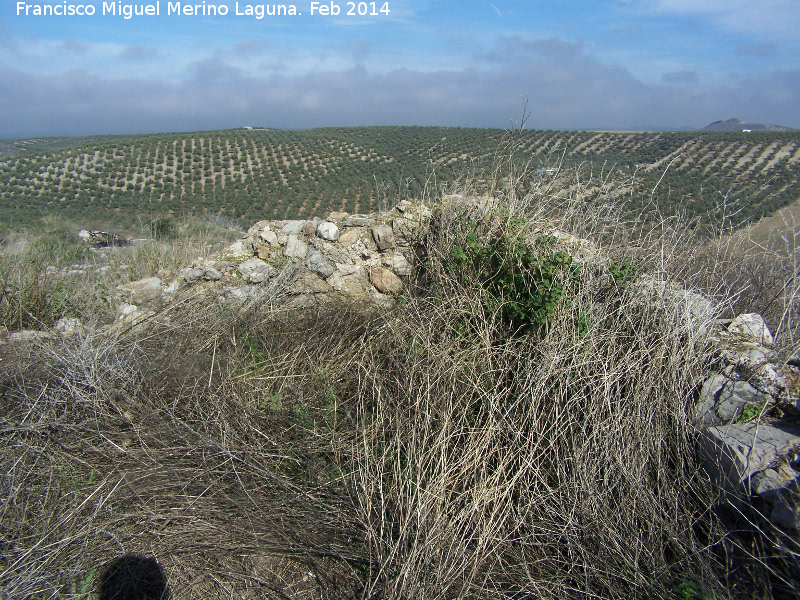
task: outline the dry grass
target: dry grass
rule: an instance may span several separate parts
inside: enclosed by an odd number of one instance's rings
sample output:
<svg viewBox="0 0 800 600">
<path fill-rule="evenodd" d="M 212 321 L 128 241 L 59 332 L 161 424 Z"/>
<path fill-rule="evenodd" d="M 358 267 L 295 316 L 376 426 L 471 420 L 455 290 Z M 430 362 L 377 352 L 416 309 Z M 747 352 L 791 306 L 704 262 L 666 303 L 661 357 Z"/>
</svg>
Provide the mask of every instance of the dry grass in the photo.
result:
<svg viewBox="0 0 800 600">
<path fill-rule="evenodd" d="M 96 325 L 110 322 L 115 316 L 112 299 L 118 285 L 160 273 L 169 284 L 169 277 L 177 277 L 180 269 L 189 265 L 195 260 L 209 255 L 242 236 L 240 232 L 230 228 L 224 219 L 217 219 L 221 224 L 191 219 L 175 223 L 175 229 L 168 239 L 149 240 L 129 246 L 93 251 L 77 238 L 78 227 L 55 219 L 44 220 L 41 232 L 8 235 L 0 246 L 0 325 L 11 331 L 26 329 L 47 329 L 62 317 L 77 318 Z"/>
<path fill-rule="evenodd" d="M 289 312 L 267 301 L 237 314 L 202 296 L 188 298 L 154 326 L 116 339 L 89 335 L 25 348 L 2 362 L 0 545 L 0 586 L 8 599 L 100 597 L 103 566 L 124 555 L 152 556 L 162 565 L 173 598 L 555 598 L 790 598 L 798 583 L 796 542 L 769 528 L 753 513 L 724 510 L 696 460 L 691 412 L 697 383 L 705 372 L 711 313 L 691 320 L 684 295 L 667 293 L 679 264 L 685 264 L 686 236 L 678 227 L 651 230 L 624 245 L 610 203 L 589 205 L 575 188 L 557 214 L 546 205 L 549 191 L 504 197 L 509 219 L 488 224 L 497 233 L 518 215 L 597 237 L 608 252 L 624 252 L 648 279 L 620 286 L 602 264 L 582 269 L 580 285 L 562 300 L 548 325 L 526 331 L 510 331 L 499 310 L 489 310 L 480 280 L 449 277 L 458 207 L 444 208 L 428 238 L 429 263 L 418 290 L 393 312 L 377 314 L 367 306 L 351 305 Z"/>
</svg>

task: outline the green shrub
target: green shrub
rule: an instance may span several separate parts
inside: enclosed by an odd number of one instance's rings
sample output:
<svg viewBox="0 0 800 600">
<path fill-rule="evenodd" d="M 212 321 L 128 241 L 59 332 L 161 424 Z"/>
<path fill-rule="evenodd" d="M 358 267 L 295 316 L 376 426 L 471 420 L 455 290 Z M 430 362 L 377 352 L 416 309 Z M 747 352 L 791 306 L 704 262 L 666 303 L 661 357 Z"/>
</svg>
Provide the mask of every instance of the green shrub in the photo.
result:
<svg viewBox="0 0 800 600">
<path fill-rule="evenodd" d="M 547 325 L 560 305 L 575 290 L 580 278 L 580 269 L 571 255 L 556 248 L 556 238 L 551 236 L 540 236 L 532 243 L 525 241 L 516 221 L 510 219 L 498 234 L 484 238 L 479 224 L 473 220 L 462 221 L 465 225 L 456 231 L 456 241 L 450 250 L 451 265 L 448 270 L 460 281 L 476 280 L 486 293 L 485 310 L 491 312 L 499 311 L 504 321 L 514 330 Z"/>
<path fill-rule="evenodd" d="M 175 217 L 171 215 L 163 215 L 155 218 L 148 223 L 148 228 L 153 238 L 161 240 L 170 238 L 174 235 L 177 226 Z"/>
<path fill-rule="evenodd" d="M 613 280 L 616 285 L 624 285 L 628 283 L 634 283 L 638 278 L 634 264 L 628 259 L 624 258 L 618 261 L 613 259 L 608 261 L 608 268 Z"/>
</svg>

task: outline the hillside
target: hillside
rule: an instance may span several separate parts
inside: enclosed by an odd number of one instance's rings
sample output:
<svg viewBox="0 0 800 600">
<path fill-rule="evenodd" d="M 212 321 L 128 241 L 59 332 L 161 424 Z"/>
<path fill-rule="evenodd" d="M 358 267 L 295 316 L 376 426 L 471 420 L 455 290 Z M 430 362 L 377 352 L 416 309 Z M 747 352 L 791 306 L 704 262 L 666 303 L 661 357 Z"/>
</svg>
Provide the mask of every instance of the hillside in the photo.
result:
<svg viewBox="0 0 800 600">
<path fill-rule="evenodd" d="M 114 598 L 472 600 L 478 598 L 712 600 L 795 599 L 800 575 L 798 471 L 800 369 L 788 357 L 800 333 L 800 289 L 793 262 L 778 254 L 741 247 L 724 234 L 713 245 L 683 229 L 654 228 L 584 208 L 571 213 L 552 201 L 546 179 L 525 198 L 499 193 L 496 198 L 450 195 L 434 202 L 403 202 L 375 214 L 330 213 L 325 220 L 262 220 L 242 234 L 190 220 L 154 240 L 99 251 L 72 239 L 63 221 L 0 249 L 0 351 L 0 415 L 3 509 L 0 513 L 0 588 L 9 600 L 36 598 Z M 615 245 L 597 243 L 609 228 L 625 234 Z"/>
<path fill-rule="evenodd" d="M 779 125 L 773 124 L 747 123 L 737 118 L 732 118 L 724 121 L 721 120 L 713 122 L 700 129 L 710 131 L 736 131 L 741 132 L 746 130 L 749 131 L 790 131 L 791 128 Z"/>
<path fill-rule="evenodd" d="M 182 215 L 216 213 L 243 224 L 265 218 L 294 218 L 318 216 L 334 209 L 360 213 L 387 207 L 390 202 L 446 191 L 442 182 L 468 184 L 479 189 L 507 132 L 502 130 L 428 127 L 362 127 L 303 130 L 232 130 L 189 133 L 71 139 L 59 138 L 5 142 L 4 148 L 18 153 L 0 160 L 0 222 L 25 227 L 48 215 L 131 228 L 141 217 L 169 213 Z M 577 183 L 596 189 L 613 185 L 637 209 L 650 200 L 652 191 L 662 214 L 678 212 L 703 218 L 728 195 L 746 205 L 746 216 L 758 218 L 799 198 L 800 132 L 662 132 L 628 133 L 573 131 L 518 131 L 515 161 L 526 170 L 520 184 L 522 192 L 559 168 L 578 174 L 562 192 L 567 196 Z"/>
</svg>

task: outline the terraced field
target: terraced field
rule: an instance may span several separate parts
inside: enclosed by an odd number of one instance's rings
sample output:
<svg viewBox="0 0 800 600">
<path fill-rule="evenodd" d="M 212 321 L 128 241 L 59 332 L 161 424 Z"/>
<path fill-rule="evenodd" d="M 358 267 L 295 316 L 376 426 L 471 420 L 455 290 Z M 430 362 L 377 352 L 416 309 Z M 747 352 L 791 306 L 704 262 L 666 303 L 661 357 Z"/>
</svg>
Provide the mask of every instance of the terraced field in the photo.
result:
<svg viewBox="0 0 800 600">
<path fill-rule="evenodd" d="M 156 214 L 219 214 L 244 224 L 263 218 L 307 217 L 332 211 L 365 212 L 381 208 L 398 199 L 438 193 L 468 178 L 478 182 L 486 178 L 506 131 L 493 129 L 419 127 L 362 127 L 292 131 L 255 129 L 138 136 L 107 136 L 1 141 L 0 157 L 0 221 L 8 228 L 33 223 L 47 214 L 71 219 L 122 225 Z M 753 220 L 800 199 L 800 132 L 656 132 L 520 131 L 515 161 L 528 167 L 523 187 L 552 175 L 543 169 L 577 170 L 579 176 L 562 178 L 597 190 L 611 176 L 634 210 L 655 200 L 663 212 L 679 211 L 701 218 L 714 210 L 724 198 L 740 200 Z"/>
</svg>

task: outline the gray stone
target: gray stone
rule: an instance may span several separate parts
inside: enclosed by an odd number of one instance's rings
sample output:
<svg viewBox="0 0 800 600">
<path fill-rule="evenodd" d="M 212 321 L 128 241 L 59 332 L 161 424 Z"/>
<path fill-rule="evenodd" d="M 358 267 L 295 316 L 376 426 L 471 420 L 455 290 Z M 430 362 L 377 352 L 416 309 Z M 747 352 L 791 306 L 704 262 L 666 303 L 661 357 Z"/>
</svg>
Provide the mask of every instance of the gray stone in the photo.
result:
<svg viewBox="0 0 800 600">
<path fill-rule="evenodd" d="M 329 241 L 335 241 L 339 239 L 339 229 L 334 223 L 330 222 L 324 222 L 319 224 L 316 230 L 317 235 L 322 238 Z"/>
<path fill-rule="evenodd" d="M 314 219 L 314 220 L 307 222 L 303 228 L 302 233 L 307 236 L 312 236 L 315 232 L 317 227 L 321 221 L 318 219 Z"/>
<path fill-rule="evenodd" d="M 297 235 L 301 233 L 306 223 L 306 220 L 293 220 L 295 221 L 290 221 L 283 226 L 281 230 L 288 235 Z"/>
<path fill-rule="evenodd" d="M 296 235 L 289 235 L 287 239 L 284 251 L 284 255 L 291 258 L 304 258 L 308 252 L 308 245 L 297 237 Z"/>
<path fill-rule="evenodd" d="M 416 242 L 420 233 L 416 222 L 410 219 L 402 218 L 396 218 L 392 220 L 392 228 L 395 238 L 402 241 L 405 245 Z"/>
<path fill-rule="evenodd" d="M 183 276 L 185 283 L 192 284 L 202 280 L 208 281 L 221 279 L 222 275 L 220 271 L 212 267 L 193 267 L 195 268 L 188 269 L 184 272 Z"/>
<path fill-rule="evenodd" d="M 800 445 L 800 430 L 786 425 L 772 425 L 753 423 L 733 424 L 723 427 L 710 427 L 703 431 L 700 437 L 700 450 L 705 462 L 706 471 L 716 481 L 728 489 L 734 491 L 742 490 L 742 484 L 751 478 L 754 474 L 767 468 L 778 458 L 790 452 Z"/>
<path fill-rule="evenodd" d="M 28 343 L 56 338 L 55 336 L 51 331 L 28 330 L 23 330 L 16 332 L 10 334 L 8 340 L 12 343 Z"/>
<path fill-rule="evenodd" d="M 396 252 L 393 254 L 388 256 L 384 256 L 382 260 L 383 264 L 393 270 L 397 274 L 404 277 L 412 274 L 412 265 L 403 254 Z"/>
<path fill-rule="evenodd" d="M 741 335 L 748 338 L 757 343 L 766 346 L 771 346 L 774 342 L 773 337 L 769 329 L 762 316 L 756 313 L 750 313 L 737 316 L 733 321 L 728 328 L 729 332 Z"/>
<path fill-rule="evenodd" d="M 383 251 L 389 249 L 394 248 L 394 235 L 391 227 L 384 225 L 379 225 L 372 228 L 372 235 L 379 251 Z"/>
<path fill-rule="evenodd" d="M 223 255 L 237 258 L 241 257 L 252 256 L 252 249 L 248 248 L 242 241 L 237 241 L 230 245 L 223 253 Z"/>
<path fill-rule="evenodd" d="M 262 283 L 266 281 L 275 275 L 275 269 L 267 263 L 257 258 L 253 258 L 240 264 L 238 269 L 244 279 L 253 284 Z"/>
<path fill-rule="evenodd" d="M 731 422 L 736 419 L 746 405 L 762 405 L 770 400 L 769 396 L 761 392 L 745 381 L 732 381 L 723 375 L 719 374 L 708 379 L 702 387 L 696 409 L 696 415 L 705 425 L 716 425 Z"/>
<path fill-rule="evenodd" d="M 243 285 L 245 286 L 229 287 L 223 288 L 222 293 L 217 297 L 221 305 L 226 305 L 238 308 L 249 302 L 254 302 L 259 300 L 268 296 L 269 292 L 265 287 L 257 285 Z"/>
<path fill-rule="evenodd" d="M 161 280 L 156 277 L 150 277 L 121 285 L 117 287 L 117 295 L 125 302 L 138 305 L 157 300 L 161 295 Z"/>
<path fill-rule="evenodd" d="M 334 264 L 329 260 L 318 250 L 312 250 L 307 256 L 305 260 L 305 264 L 307 268 L 321 277 L 326 278 L 332 275 L 336 269 Z"/>
<path fill-rule="evenodd" d="M 309 240 L 309 245 L 323 254 L 326 258 L 335 263 L 351 263 L 353 262 L 348 251 L 339 244 L 334 242 L 329 242 L 320 238 L 314 237 Z"/>
<path fill-rule="evenodd" d="M 372 226 L 374 221 L 370 218 L 364 215 L 353 215 L 342 222 L 342 227 L 368 227 Z"/>
<path fill-rule="evenodd" d="M 247 231 L 245 237 L 250 239 L 254 238 L 262 232 L 262 231 L 269 230 L 271 226 L 271 222 L 268 220 L 261 220 L 251 226 Z"/>
<path fill-rule="evenodd" d="M 714 411 L 718 396 L 723 387 L 731 381 L 724 375 L 718 374 L 711 377 L 705 381 L 701 389 L 699 397 L 695 410 L 695 415 L 698 420 L 707 425 L 719 424 L 719 420 Z"/>
<path fill-rule="evenodd" d="M 770 520 L 775 524 L 788 529 L 800 530 L 800 475 L 788 463 L 781 463 L 773 468 L 769 468 L 755 474 L 750 481 L 750 491 L 765 500 L 771 508 Z"/>
<path fill-rule="evenodd" d="M 760 345 L 752 342 L 744 342 L 736 344 L 730 344 L 729 347 L 723 347 L 720 351 L 720 355 L 724 362 L 733 366 L 738 369 L 742 369 L 753 370 L 769 362 L 773 355 L 771 351 Z"/>
<path fill-rule="evenodd" d="M 55 323 L 53 330 L 63 336 L 71 336 L 75 334 L 83 332 L 85 328 L 79 319 L 75 318 L 62 318 Z"/>
<path fill-rule="evenodd" d="M 308 271 L 302 270 L 294 278 L 287 288 L 287 293 L 294 295 L 300 295 L 326 293 L 332 290 L 331 286 L 314 273 Z"/>
</svg>

